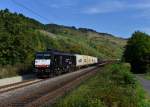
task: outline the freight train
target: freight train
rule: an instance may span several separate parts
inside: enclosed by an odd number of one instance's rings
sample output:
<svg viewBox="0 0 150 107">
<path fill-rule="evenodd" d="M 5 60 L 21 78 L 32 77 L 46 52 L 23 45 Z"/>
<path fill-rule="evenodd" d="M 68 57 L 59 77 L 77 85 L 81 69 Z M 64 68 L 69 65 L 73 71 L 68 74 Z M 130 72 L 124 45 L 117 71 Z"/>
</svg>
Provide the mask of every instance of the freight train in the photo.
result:
<svg viewBox="0 0 150 107">
<path fill-rule="evenodd" d="M 76 54 L 68 53 L 63 52 L 54 50 L 46 50 L 48 51 L 41 52 L 37 52 L 35 56 L 34 66 L 35 70 L 36 73 L 38 77 L 43 76 L 59 75 L 65 73 L 71 72 L 84 67 L 95 65 L 98 63 L 98 58 L 96 57 L 85 55 Z"/>
</svg>

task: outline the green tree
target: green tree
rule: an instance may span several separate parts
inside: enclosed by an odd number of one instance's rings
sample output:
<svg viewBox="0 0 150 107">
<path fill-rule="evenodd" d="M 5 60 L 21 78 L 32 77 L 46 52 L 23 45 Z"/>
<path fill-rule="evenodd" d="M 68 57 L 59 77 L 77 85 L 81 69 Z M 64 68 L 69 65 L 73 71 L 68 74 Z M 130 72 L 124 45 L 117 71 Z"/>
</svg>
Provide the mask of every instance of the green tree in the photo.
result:
<svg viewBox="0 0 150 107">
<path fill-rule="evenodd" d="M 124 56 L 123 56 L 126 62 L 129 62 L 131 65 L 132 69 L 131 71 L 135 73 L 142 73 L 146 72 L 149 67 L 149 60 L 150 60 L 148 56 L 150 55 L 150 36 L 148 34 L 138 31 L 134 33 L 133 33 L 132 37 L 128 40 L 126 48 L 124 54 Z"/>
<path fill-rule="evenodd" d="M 0 11 L 0 51 L 0 65 L 14 65 L 20 63 L 31 62 L 33 58 L 34 52 L 36 46 L 32 43 L 35 41 L 36 42 L 41 42 L 42 47 L 46 47 L 44 43 L 45 43 L 46 40 L 44 36 L 40 36 L 39 34 L 35 32 L 35 28 L 37 31 L 39 28 L 43 28 L 43 25 L 33 19 L 28 18 L 22 15 L 23 14 L 12 13 L 7 9 Z M 33 39 L 33 35 L 37 37 L 38 38 L 36 41 Z"/>
</svg>

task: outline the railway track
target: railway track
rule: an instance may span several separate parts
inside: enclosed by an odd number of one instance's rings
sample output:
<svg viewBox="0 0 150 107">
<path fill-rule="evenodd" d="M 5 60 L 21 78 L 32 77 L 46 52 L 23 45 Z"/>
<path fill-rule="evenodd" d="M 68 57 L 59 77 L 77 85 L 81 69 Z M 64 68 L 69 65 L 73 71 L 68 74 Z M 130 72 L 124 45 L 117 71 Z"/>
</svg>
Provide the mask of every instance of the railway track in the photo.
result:
<svg viewBox="0 0 150 107">
<path fill-rule="evenodd" d="M 53 106 L 53 104 L 55 104 L 58 98 L 62 96 L 66 93 L 73 89 L 74 88 L 78 85 L 84 80 L 85 80 L 96 73 L 97 69 L 93 69 L 93 71 L 91 72 L 85 73 L 85 74 L 78 77 L 79 78 L 74 79 L 71 81 L 65 84 L 61 87 L 57 88 L 58 89 L 51 91 L 53 92 L 50 92 L 34 101 L 26 105 L 26 107 L 42 107 Z"/>
<path fill-rule="evenodd" d="M 33 80 L 28 80 L 21 82 L 16 83 L 4 86 L 1 86 L 0 89 L 0 94 L 10 91 L 23 87 L 37 83 L 43 81 L 42 79 L 31 79 Z"/>
<path fill-rule="evenodd" d="M 12 88 L 5 87 L 5 88 L 0 89 L 0 107 L 35 107 L 43 105 L 43 103 L 46 104 L 51 104 L 60 96 L 61 96 L 69 90 L 73 88 L 81 82 L 81 80 L 83 80 L 94 74 L 97 71 L 98 67 L 91 67 L 84 69 L 74 72 L 66 74 L 53 78 L 52 78 L 45 80 L 38 80 L 26 82 L 22 84 L 18 84 L 18 85 Z M 103 65 L 105 64 L 101 64 L 101 66 Z"/>
</svg>

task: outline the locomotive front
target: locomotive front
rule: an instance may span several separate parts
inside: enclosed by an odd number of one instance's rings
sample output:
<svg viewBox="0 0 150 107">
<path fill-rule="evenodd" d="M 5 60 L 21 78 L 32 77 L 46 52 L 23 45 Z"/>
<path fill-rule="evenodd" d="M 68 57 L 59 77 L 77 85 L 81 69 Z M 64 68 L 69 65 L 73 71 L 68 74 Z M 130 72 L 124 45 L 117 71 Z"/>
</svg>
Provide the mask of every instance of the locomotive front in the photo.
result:
<svg viewBox="0 0 150 107">
<path fill-rule="evenodd" d="M 37 52 L 36 55 L 34 63 L 35 69 L 35 73 L 36 71 L 37 76 L 48 75 L 49 75 L 51 71 L 50 72 L 51 62 L 51 54 L 47 52 Z"/>
</svg>

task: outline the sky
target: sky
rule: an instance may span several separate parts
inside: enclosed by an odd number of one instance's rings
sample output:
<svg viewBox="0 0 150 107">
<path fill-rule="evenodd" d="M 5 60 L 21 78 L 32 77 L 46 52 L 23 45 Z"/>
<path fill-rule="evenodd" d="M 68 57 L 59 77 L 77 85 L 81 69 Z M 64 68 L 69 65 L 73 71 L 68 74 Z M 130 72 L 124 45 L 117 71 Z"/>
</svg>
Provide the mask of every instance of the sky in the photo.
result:
<svg viewBox="0 0 150 107">
<path fill-rule="evenodd" d="M 127 38 L 131 36 L 133 32 L 139 30 L 144 32 L 150 34 L 150 0 L 0 0 L 0 10 L 3 9 L 8 8 L 11 12 L 15 12 L 24 14 L 25 16 L 33 18 L 39 21 L 44 24 L 53 23 L 63 25 L 80 27 L 89 28 L 93 29 L 99 32 L 103 32 L 112 34 L 119 37 Z"/>
</svg>

